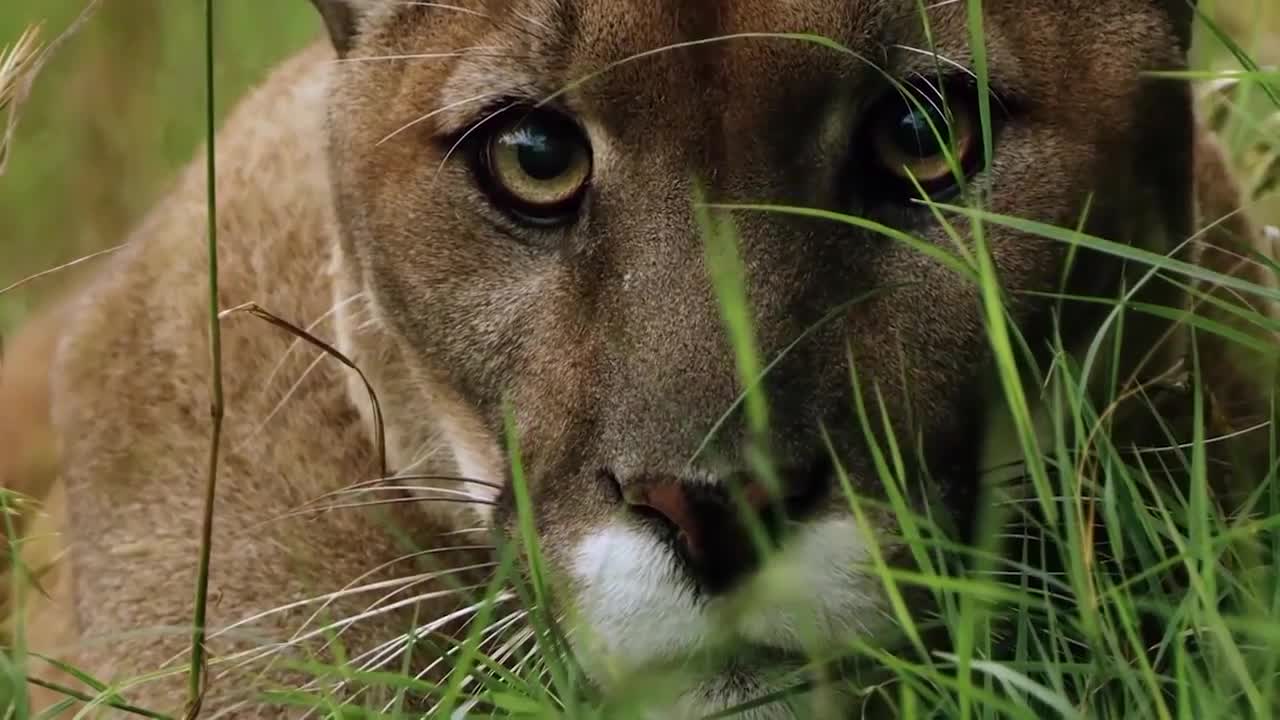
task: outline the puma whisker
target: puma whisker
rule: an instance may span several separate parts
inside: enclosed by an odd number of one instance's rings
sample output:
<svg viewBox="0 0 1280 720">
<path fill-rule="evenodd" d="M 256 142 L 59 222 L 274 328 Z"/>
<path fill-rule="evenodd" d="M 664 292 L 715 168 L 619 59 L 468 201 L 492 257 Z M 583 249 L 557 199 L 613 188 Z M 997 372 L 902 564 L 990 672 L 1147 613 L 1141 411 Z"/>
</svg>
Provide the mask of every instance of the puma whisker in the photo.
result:
<svg viewBox="0 0 1280 720">
<path fill-rule="evenodd" d="M 455 547 L 437 548 L 410 553 L 382 564 L 368 571 L 339 590 L 299 600 L 269 609 L 242 619 L 211 633 L 209 639 L 214 639 L 223 634 L 235 631 L 239 627 L 251 624 L 272 615 L 320 603 L 320 607 L 300 625 L 299 633 L 304 630 L 322 614 L 326 611 L 334 599 L 395 587 L 404 587 L 437 577 L 437 573 L 422 573 L 404 576 L 364 585 L 355 585 L 360 581 L 392 566 L 412 559 L 450 552 L 485 551 L 492 550 L 493 546 L 483 545 L 473 545 Z M 166 665 L 177 662 L 180 657 L 174 657 Z"/>
</svg>

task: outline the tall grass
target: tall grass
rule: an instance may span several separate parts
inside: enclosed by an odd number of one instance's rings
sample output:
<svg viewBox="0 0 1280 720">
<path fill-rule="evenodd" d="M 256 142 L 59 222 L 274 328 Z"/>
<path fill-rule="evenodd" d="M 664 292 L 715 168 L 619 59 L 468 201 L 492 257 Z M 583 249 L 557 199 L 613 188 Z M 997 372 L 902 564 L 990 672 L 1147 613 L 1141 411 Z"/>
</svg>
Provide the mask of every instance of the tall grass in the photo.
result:
<svg viewBox="0 0 1280 720">
<path fill-rule="evenodd" d="M 1238 512 L 1214 504 L 1211 436 L 1194 353 L 1182 389 L 1193 405 L 1190 443 L 1168 431 L 1169 447 L 1142 454 L 1111 440 L 1106 430 L 1111 409 L 1129 389 L 1112 377 L 1111 396 L 1098 399 L 1088 389 L 1093 359 L 1106 371 L 1109 358 L 1074 358 L 1059 338 L 1052 362 L 1036 368 L 1038 396 L 1028 397 L 1026 341 L 1006 319 L 1004 295 L 983 244 L 983 227 L 1005 226 L 1143 265 L 1156 275 L 1215 283 L 1280 302 L 1277 292 L 1162 256 L 1086 235 L 1077 228 L 1052 227 L 967 206 L 931 203 L 943 223 L 964 219 L 973 230 L 975 253 L 937 258 L 979 286 L 994 359 L 1029 483 L 995 489 L 984 543 L 962 544 L 929 507 L 917 508 L 905 499 L 918 494 L 920 479 L 907 475 L 909 443 L 867 432 L 883 492 L 861 496 L 835 459 L 840 485 L 856 517 L 876 507 L 897 516 L 916 568 L 894 568 L 875 552 L 868 571 L 882 580 L 891 597 L 895 619 L 913 641 L 893 650 L 852 641 L 844 658 L 814 658 L 813 671 L 843 662 L 872 670 L 850 689 L 877 713 L 903 718 L 1271 718 L 1278 712 L 1280 665 L 1280 492 L 1274 471 L 1280 452 L 1273 428 L 1266 468 L 1244 468 L 1260 478 Z M 539 546 L 513 425 L 508 427 L 520 536 L 504 553 L 478 621 L 450 652 L 456 670 L 439 686 L 401 673 L 378 673 L 339 663 L 297 663 L 297 669 L 314 674 L 321 689 L 272 692 L 271 699 L 334 717 L 401 718 L 406 693 L 429 698 L 435 717 L 451 717 L 464 708 L 483 716 L 604 718 L 641 717 L 654 698 L 673 691 L 660 677 L 607 698 L 596 697 L 567 652 L 558 619 L 550 616 Z M 757 356 L 732 226 L 720 219 L 729 211 L 798 213 L 881 232 L 889 239 L 924 248 L 915 238 L 852 216 L 773 206 L 706 206 L 698 203 L 708 244 L 708 260 L 738 364 L 744 403 L 755 435 L 767 433 L 768 409 L 753 390 L 772 364 Z M 1251 72 L 1236 76 L 1221 127 L 1265 209 L 1280 137 L 1269 124 L 1280 114 L 1275 73 L 1257 70 L 1247 45 L 1212 30 L 1201 45 L 1205 66 L 1219 66 L 1228 58 Z M 508 591 L 527 607 L 527 644 L 485 647 L 491 608 Z M 806 673 L 789 670 L 775 700 L 813 711 L 822 690 Z M 68 706 L 88 700 L 148 718 L 165 715 L 130 705 L 97 681 L 73 670 L 98 696 L 68 690 Z M 863 428 L 888 427 L 888 410 L 877 394 L 864 395 L 852 363 L 851 391 Z M 216 359 L 219 320 L 214 203 L 210 196 L 210 340 Z M 199 708 L 205 590 L 197 590 L 192 679 L 192 708 Z M 902 588 L 925 589 L 936 612 L 921 618 L 902 600 Z M 980 1 L 970 0 L 971 26 L 982 85 Z M 1275 333 L 1276 320 L 1242 307 L 1235 314 L 1245 323 Z M 1248 343 L 1248 338 L 1219 322 L 1200 320 L 1195 329 Z M 212 13 L 208 19 L 207 88 L 215 85 Z M 1135 310 L 1124 297 L 1098 299 L 1115 307 L 1115 318 Z M 30 710 L 20 700 L 8 705 L 6 717 L 26 720 Z M 1035 427 L 1032 405 L 1047 405 L 1048 428 Z M 218 442 L 212 439 L 209 493 L 214 491 Z M 210 135 L 216 121 L 211 94 L 204 119 Z M 324 691 L 337 680 L 353 701 Z M 990 148 L 990 108 L 984 106 L 982 124 Z M 920 640 L 927 631 L 940 631 L 941 645 Z M 514 556 L 521 555 L 524 573 L 514 571 Z"/>
</svg>

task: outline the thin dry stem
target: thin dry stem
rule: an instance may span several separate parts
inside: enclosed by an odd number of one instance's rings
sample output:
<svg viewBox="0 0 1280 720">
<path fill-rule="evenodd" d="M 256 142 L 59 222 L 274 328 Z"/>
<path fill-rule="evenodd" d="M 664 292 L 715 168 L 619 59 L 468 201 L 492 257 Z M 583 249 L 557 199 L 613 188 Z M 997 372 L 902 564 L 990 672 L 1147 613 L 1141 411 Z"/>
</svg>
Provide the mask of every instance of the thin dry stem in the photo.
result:
<svg viewBox="0 0 1280 720">
<path fill-rule="evenodd" d="M 125 244 L 116 246 L 92 253 L 51 268 L 33 274 L 20 279 L 11 284 L 0 289 L 0 296 L 17 289 L 43 277 L 64 271 L 85 262 L 114 253 L 124 248 Z"/>
<path fill-rule="evenodd" d="M 375 419 L 375 442 L 379 455 L 379 465 L 382 477 L 389 476 L 382 410 L 376 392 L 364 372 L 347 356 L 330 344 L 318 338 L 303 328 L 276 315 L 254 302 L 249 302 L 220 312 L 218 316 L 220 320 L 235 314 L 246 313 L 270 323 L 313 345 L 357 373 L 364 385 L 369 396 Z"/>
<path fill-rule="evenodd" d="M 43 53 L 38 38 L 42 27 L 37 25 L 26 28 L 13 44 L 0 50 L 0 112 L 9 111 L 4 134 L 0 136 L 0 176 L 4 172 L 10 144 L 17 122 L 17 106 L 27 84 L 27 79 Z"/>
<path fill-rule="evenodd" d="M 199 555 L 194 602 L 191 647 L 191 661 L 188 674 L 187 720 L 193 720 L 200 715 L 206 688 L 207 673 L 205 648 L 209 577 L 216 491 L 225 408 L 222 375 L 221 317 L 219 311 L 219 272 L 217 234 L 215 77 L 213 59 L 214 19 L 213 0 L 205 0 L 206 103 L 205 114 L 208 139 L 206 147 L 206 177 L 208 277 L 208 323 L 210 362 L 209 376 L 211 431 L 208 458 Z"/>
<path fill-rule="evenodd" d="M 10 148 L 19 123 L 19 111 L 29 97 L 35 80 L 48 62 L 67 41 L 81 30 L 101 6 L 103 0 L 89 0 L 85 7 L 73 22 L 49 44 L 40 49 L 36 39 L 38 28 L 30 28 L 21 35 L 18 40 L 6 54 L 6 59 L 17 57 L 19 61 L 11 65 L 7 63 L 0 64 L 0 112 L 8 112 L 3 132 L 0 136 L 0 177 L 4 174 Z"/>
</svg>

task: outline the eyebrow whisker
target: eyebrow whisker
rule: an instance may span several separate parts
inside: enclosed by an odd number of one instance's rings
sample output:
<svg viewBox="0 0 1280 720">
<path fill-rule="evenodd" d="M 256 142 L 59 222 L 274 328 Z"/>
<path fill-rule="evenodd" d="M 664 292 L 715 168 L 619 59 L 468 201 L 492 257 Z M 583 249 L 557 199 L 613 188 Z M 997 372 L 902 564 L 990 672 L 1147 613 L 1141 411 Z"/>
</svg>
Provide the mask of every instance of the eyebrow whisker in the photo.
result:
<svg viewBox="0 0 1280 720">
<path fill-rule="evenodd" d="M 459 107 L 488 100 L 500 96 L 496 93 L 488 92 L 462 99 L 446 105 L 429 112 L 398 128 L 378 141 L 375 145 L 380 146 L 402 133 L 440 114 Z"/>
</svg>

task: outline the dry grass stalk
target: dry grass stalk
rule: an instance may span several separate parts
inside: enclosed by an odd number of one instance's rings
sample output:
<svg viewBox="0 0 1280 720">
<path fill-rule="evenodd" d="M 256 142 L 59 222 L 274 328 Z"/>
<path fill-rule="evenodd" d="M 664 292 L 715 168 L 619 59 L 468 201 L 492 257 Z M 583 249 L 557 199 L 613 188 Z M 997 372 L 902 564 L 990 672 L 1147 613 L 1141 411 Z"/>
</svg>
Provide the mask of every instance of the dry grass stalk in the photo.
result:
<svg viewBox="0 0 1280 720">
<path fill-rule="evenodd" d="M 375 444 L 378 450 L 381 475 L 383 479 L 390 478 L 389 474 L 383 417 L 380 403 L 376 392 L 365 374 L 358 365 L 331 344 L 320 339 L 301 327 L 284 319 L 253 302 L 250 302 L 221 311 L 218 315 L 219 322 L 235 314 L 246 313 L 277 327 L 312 345 L 357 373 L 368 394 L 374 416 Z"/>
<path fill-rule="evenodd" d="M 0 134 L 0 177 L 4 174 L 12 141 L 17 129 L 20 109 L 29 96 L 35 80 L 50 59 L 67 40 L 79 32 L 101 6 L 103 0 L 90 0 L 72 23 L 48 45 L 41 46 L 38 41 L 40 26 L 28 27 L 14 44 L 0 52 L 0 113 L 7 113 L 3 134 Z"/>
<path fill-rule="evenodd" d="M 21 101 L 27 95 L 33 71 L 40 65 L 39 61 L 44 50 L 39 42 L 40 25 L 28 27 L 12 45 L 0 49 L 0 113 L 7 113 L 4 133 L 0 137 L 0 175 L 2 175 L 9 155 L 8 151 L 17 123 L 17 108 Z"/>
</svg>

